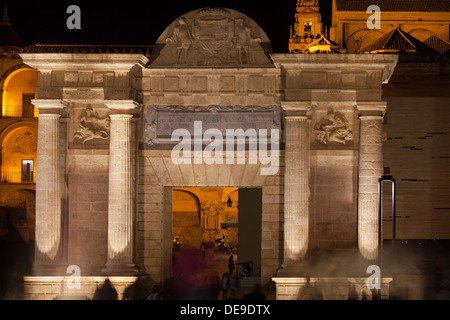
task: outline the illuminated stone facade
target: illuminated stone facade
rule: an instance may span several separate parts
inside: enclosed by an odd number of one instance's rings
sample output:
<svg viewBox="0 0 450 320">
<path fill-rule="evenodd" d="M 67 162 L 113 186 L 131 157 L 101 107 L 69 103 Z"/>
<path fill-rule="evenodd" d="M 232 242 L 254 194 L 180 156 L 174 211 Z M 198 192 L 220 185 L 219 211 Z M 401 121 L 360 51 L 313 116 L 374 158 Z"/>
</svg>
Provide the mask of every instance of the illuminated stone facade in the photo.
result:
<svg viewBox="0 0 450 320">
<path fill-rule="evenodd" d="M 366 113 L 382 119 L 386 105 L 382 100 L 382 84 L 388 82 L 397 62 L 396 55 L 297 55 L 272 53 L 269 41 L 264 33 L 250 18 L 233 10 L 207 8 L 188 13 L 169 26 L 160 37 L 150 58 L 138 53 L 58 53 L 55 45 L 50 53 L 34 53 L 32 48 L 21 54 L 23 62 L 39 71 L 38 99 L 32 101 L 39 109 L 38 159 L 53 159 L 39 165 L 36 219 L 36 277 L 27 277 L 27 298 L 42 298 L 38 288 L 43 279 L 37 276 L 67 276 L 64 266 L 79 265 L 83 279 L 89 282 L 88 276 L 128 276 L 131 283 L 136 275 L 145 274 L 155 283 L 161 283 L 171 275 L 173 198 L 173 190 L 197 187 L 214 188 L 251 188 L 261 190 L 260 224 L 250 229 L 261 238 L 257 251 L 260 259 L 257 275 L 264 286 L 280 274 L 301 278 L 302 270 L 295 267 L 309 253 L 332 249 L 360 249 L 362 255 L 371 260 L 378 247 L 371 237 L 358 239 L 358 221 L 369 236 L 376 235 L 378 231 L 373 223 L 373 190 L 377 188 L 376 171 L 371 171 L 366 181 L 370 205 L 362 205 L 358 213 L 358 199 L 365 201 L 365 191 L 358 187 L 359 177 L 364 176 L 365 160 L 358 160 L 362 153 L 381 161 L 380 144 L 360 135 L 365 129 L 360 127 Z M 225 163 L 208 164 L 211 158 L 203 152 L 203 161 L 195 162 L 195 149 L 189 163 L 174 164 L 171 152 L 176 144 L 171 138 L 173 131 L 182 128 L 193 133 L 194 121 L 202 121 L 204 131 L 216 128 L 225 135 L 226 129 L 276 129 L 280 131 L 281 147 L 277 169 L 270 175 L 261 174 L 268 163 L 250 161 L 250 149 L 242 154 L 236 153 Z M 239 197 L 239 209 L 246 210 L 246 198 Z M 381 138 L 382 127 L 378 126 L 373 137 Z M 45 137 L 53 139 L 44 147 Z M 77 294 L 77 290 L 63 293 Z"/>
</svg>

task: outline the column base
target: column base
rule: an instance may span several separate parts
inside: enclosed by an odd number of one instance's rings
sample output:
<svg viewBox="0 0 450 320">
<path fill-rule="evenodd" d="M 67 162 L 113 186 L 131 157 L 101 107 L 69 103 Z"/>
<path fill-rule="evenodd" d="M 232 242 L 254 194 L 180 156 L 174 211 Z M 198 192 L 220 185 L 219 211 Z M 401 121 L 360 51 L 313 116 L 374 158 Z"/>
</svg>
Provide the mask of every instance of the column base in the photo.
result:
<svg viewBox="0 0 450 320">
<path fill-rule="evenodd" d="M 102 273 L 107 276 L 137 276 L 141 274 L 140 268 L 137 265 L 133 264 L 129 264 L 117 262 L 107 262 L 107 263 L 104 269 L 102 269 Z"/>
<path fill-rule="evenodd" d="M 310 265 L 307 260 L 301 260 L 297 261 L 292 261 L 286 262 L 282 265 L 281 269 L 278 270 L 277 275 L 279 277 L 302 276 L 308 276 L 308 273 L 310 269 Z"/>
<path fill-rule="evenodd" d="M 381 290 L 372 290 L 367 287 L 367 277 L 275 277 L 271 279 L 276 283 L 276 300 L 370 300 L 389 299 L 390 295 L 390 286 L 393 278 L 385 277 L 381 278 Z"/>
<path fill-rule="evenodd" d="M 71 275 L 65 276 L 24 276 L 24 300 L 91 300 L 93 297 L 97 288 L 102 286 L 106 279 L 109 279 L 116 290 L 118 295 L 118 300 L 122 300 L 125 290 L 136 281 L 136 277 L 121 277 L 89 276 L 80 276 L 75 283 Z"/>
<path fill-rule="evenodd" d="M 67 275 L 66 270 L 67 272 L 67 264 L 61 263 L 51 264 L 41 263 L 37 264 L 35 263 L 32 268 L 31 274 L 35 276 L 63 276 Z"/>
</svg>

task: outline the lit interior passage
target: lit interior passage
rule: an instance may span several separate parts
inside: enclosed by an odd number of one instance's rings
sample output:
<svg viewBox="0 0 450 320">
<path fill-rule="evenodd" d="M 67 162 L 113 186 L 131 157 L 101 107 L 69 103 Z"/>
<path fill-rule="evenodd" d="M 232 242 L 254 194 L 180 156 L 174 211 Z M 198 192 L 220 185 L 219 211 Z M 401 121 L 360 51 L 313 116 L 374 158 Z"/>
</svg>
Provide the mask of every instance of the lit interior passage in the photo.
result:
<svg viewBox="0 0 450 320">
<path fill-rule="evenodd" d="M 173 256 L 179 267 L 187 268 L 187 264 L 196 264 L 194 269 L 214 271 L 220 276 L 229 272 L 228 265 L 228 259 L 233 255 L 234 270 L 232 275 L 240 277 L 259 275 L 260 269 L 262 194 L 262 189 L 232 188 L 174 188 L 172 208 L 173 212 L 172 230 L 173 238 Z M 189 260 L 186 264 L 185 258 Z"/>
<path fill-rule="evenodd" d="M 187 267 L 187 263 L 182 259 L 189 259 L 191 264 L 195 257 L 197 268 L 216 271 L 219 276 L 228 271 L 227 264 L 229 256 L 233 253 L 233 261 L 237 262 L 238 238 L 238 188 L 173 188 L 173 215 L 172 228 L 173 240 L 173 257 L 179 261 L 179 267 Z"/>
</svg>

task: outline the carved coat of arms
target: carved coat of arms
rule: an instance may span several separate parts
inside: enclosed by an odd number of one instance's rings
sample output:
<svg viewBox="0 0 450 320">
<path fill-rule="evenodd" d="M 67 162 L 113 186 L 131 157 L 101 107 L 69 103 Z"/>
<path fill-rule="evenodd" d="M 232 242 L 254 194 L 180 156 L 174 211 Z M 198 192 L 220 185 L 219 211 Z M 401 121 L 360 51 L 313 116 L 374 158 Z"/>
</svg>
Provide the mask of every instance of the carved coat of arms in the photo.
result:
<svg viewBox="0 0 450 320">
<path fill-rule="evenodd" d="M 156 66 L 184 65 L 191 66 L 221 66 L 259 64 L 270 64 L 269 60 L 261 46 L 262 41 L 268 42 L 267 38 L 261 29 L 252 21 L 244 16 L 240 16 L 230 9 L 205 8 L 179 18 L 165 31 L 158 41 L 161 50 L 152 64 Z"/>
</svg>

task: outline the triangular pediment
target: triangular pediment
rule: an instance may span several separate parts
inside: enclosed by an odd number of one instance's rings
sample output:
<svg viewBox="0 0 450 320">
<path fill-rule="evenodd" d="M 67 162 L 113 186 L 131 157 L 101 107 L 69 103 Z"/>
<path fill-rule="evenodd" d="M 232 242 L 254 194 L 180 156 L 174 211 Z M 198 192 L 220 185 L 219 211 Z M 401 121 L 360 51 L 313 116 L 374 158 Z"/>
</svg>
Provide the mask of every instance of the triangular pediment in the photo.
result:
<svg viewBox="0 0 450 320">
<path fill-rule="evenodd" d="M 318 7 L 316 10 L 314 8 L 316 7 L 300 7 L 297 9 L 299 14 L 306 14 L 310 13 L 315 14 L 320 14 L 320 11 Z"/>
</svg>

